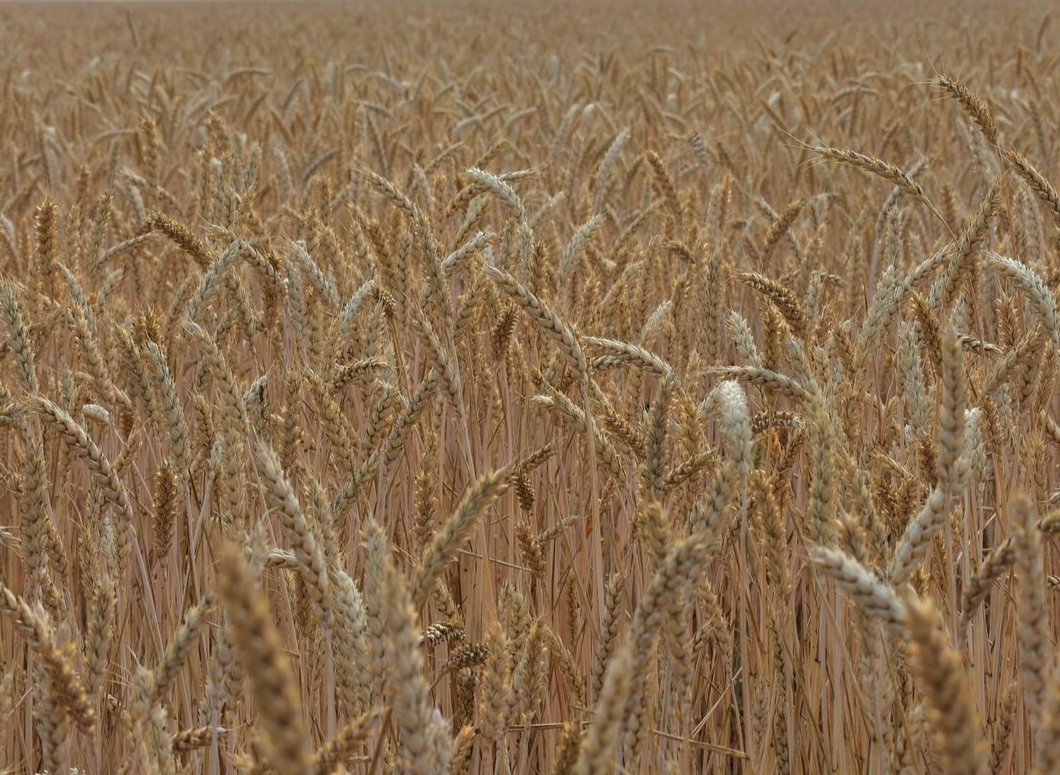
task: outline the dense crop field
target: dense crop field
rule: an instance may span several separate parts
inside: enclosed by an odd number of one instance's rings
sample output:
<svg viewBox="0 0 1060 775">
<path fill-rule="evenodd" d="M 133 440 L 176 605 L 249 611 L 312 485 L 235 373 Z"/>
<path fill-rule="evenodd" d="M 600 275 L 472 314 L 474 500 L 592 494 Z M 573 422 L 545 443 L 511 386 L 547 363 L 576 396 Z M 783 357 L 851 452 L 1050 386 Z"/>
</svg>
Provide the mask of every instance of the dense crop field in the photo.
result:
<svg viewBox="0 0 1060 775">
<path fill-rule="evenodd" d="M 1060 38 L 1043 4 L 725 3 L 462 3 L 2 6 L 0 16 L 0 773 L 488 775 L 1060 773 L 1060 608 L 1060 475 L 1060 194 Z"/>
</svg>

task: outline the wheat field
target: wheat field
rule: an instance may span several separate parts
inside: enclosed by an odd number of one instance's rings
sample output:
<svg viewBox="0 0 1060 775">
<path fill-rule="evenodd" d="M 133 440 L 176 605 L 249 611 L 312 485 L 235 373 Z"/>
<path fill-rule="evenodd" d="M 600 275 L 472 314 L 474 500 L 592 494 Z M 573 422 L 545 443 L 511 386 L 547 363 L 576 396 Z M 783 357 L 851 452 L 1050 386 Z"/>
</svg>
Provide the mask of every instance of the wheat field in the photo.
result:
<svg viewBox="0 0 1060 775">
<path fill-rule="evenodd" d="M 1060 165 L 1060 36 L 1045 4 L 769 2 L 401 2 L 348 4 L 18 5 L 0 6 L 0 773 L 115 775 L 558 775 L 1060 773 L 1059 553 L 1060 443 Z"/>
</svg>

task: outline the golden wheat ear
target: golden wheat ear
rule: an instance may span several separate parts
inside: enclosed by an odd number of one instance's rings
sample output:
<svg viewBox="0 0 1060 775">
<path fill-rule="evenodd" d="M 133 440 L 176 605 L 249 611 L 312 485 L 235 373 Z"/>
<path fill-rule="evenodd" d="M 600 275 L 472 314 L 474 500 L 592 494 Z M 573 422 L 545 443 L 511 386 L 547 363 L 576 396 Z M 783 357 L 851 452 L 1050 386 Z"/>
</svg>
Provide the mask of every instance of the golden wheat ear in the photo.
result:
<svg viewBox="0 0 1060 775">
<path fill-rule="evenodd" d="M 260 722 L 267 733 L 264 743 L 270 767 L 279 773 L 290 775 L 307 772 L 310 766 L 309 737 L 305 725 L 298 689 L 290 662 L 283 650 L 281 637 L 274 624 L 267 600 L 257 585 L 241 552 L 233 544 L 222 547 L 216 567 L 217 579 L 221 600 L 231 623 L 231 631 L 239 658 L 247 674 L 258 709 Z"/>
<path fill-rule="evenodd" d="M 907 607 L 908 633 L 911 643 L 909 656 L 914 676 L 925 697 L 929 712 L 929 722 L 950 772 L 971 775 L 986 775 L 988 759 L 985 742 L 980 733 L 980 723 L 961 656 L 950 643 L 934 605 L 927 601 L 915 601 Z"/>
</svg>

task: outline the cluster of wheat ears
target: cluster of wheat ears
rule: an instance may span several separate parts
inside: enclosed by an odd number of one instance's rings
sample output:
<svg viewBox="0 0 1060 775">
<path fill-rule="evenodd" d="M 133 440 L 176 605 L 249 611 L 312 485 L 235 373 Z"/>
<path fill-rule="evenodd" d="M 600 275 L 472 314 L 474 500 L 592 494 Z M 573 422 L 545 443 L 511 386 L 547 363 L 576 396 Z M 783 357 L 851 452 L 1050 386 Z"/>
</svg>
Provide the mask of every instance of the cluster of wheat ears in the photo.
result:
<svg viewBox="0 0 1060 775">
<path fill-rule="evenodd" d="M 702 45 L 636 46 L 633 31 L 662 23 L 606 7 L 565 23 L 549 6 L 492 10 L 400 5 L 363 10 L 271 8 L 6 11 L 4 21 L 36 50 L 8 55 L 0 66 L 0 765 L 2 773 L 364 775 L 770 773 L 1060 773 L 1060 660 L 1055 660 L 1060 427 L 1060 196 L 1051 184 L 1059 100 L 1047 24 L 1032 25 L 1007 49 L 967 30 L 947 37 L 962 69 L 926 66 L 869 36 L 754 39 L 738 54 Z M 342 48 L 341 26 L 356 27 L 360 48 Z"/>
</svg>

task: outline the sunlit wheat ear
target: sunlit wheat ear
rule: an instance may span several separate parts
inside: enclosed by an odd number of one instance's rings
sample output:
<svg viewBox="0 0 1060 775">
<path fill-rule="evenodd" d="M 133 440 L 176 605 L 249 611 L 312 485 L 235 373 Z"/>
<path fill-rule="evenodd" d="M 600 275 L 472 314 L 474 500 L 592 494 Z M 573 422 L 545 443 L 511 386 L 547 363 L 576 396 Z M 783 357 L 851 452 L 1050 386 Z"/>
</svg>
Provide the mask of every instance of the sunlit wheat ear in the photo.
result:
<svg viewBox="0 0 1060 775">
<path fill-rule="evenodd" d="M 35 251 L 34 257 L 36 278 L 38 285 L 38 293 L 55 298 L 57 289 L 56 283 L 58 268 L 56 252 L 58 247 L 57 219 L 58 215 L 56 202 L 46 198 L 37 208 L 34 215 Z"/>
<path fill-rule="evenodd" d="M 768 261 L 777 245 L 786 234 L 795 245 L 790 229 L 808 202 L 804 199 L 794 199 L 779 214 L 773 212 L 771 207 L 769 215 L 773 221 L 762 242 L 760 253 L 760 261 Z M 789 323 L 797 334 L 801 335 L 804 331 L 801 315 L 789 319 Z M 785 305 L 791 313 L 796 309 L 790 305 Z"/>
<path fill-rule="evenodd" d="M 52 583 L 49 577 L 48 539 L 50 518 L 47 512 L 49 484 L 42 437 L 40 430 L 22 421 L 17 425 L 23 449 L 20 467 L 21 485 L 18 498 L 21 520 L 21 540 L 30 576 L 27 586 L 27 591 L 32 600 Z"/>
<path fill-rule="evenodd" d="M 806 315 L 801 303 L 792 291 L 776 281 L 762 275 L 753 272 L 740 274 L 738 278 L 741 282 L 764 296 L 784 317 L 794 335 L 801 337 L 805 335 L 806 323 Z"/>
<path fill-rule="evenodd" d="M 510 175 L 504 178 L 477 168 L 470 168 L 466 172 L 469 177 L 478 184 L 481 190 L 487 191 L 504 203 L 522 223 L 528 219 L 524 204 L 509 182 L 514 178 Z"/>
<path fill-rule="evenodd" d="M 166 459 L 155 475 L 153 485 L 154 538 L 153 555 L 157 562 L 164 565 L 171 548 L 179 507 L 178 479 L 168 459 Z"/>
<path fill-rule="evenodd" d="M 334 601 L 334 616 L 333 623 L 335 643 L 334 647 L 337 684 L 337 698 L 340 716 L 349 716 L 368 707 L 372 682 L 370 672 L 371 654 L 368 641 L 368 627 L 366 607 L 360 591 L 353 580 L 345 571 L 334 569 L 331 573 L 331 585 Z"/>
<path fill-rule="evenodd" d="M 588 371 L 587 359 L 572 328 L 549 308 L 545 303 L 504 270 L 485 264 L 485 270 L 498 286 L 502 290 L 537 323 L 545 334 L 556 343 L 564 360 L 581 375 L 586 375 Z"/>
<path fill-rule="evenodd" d="M 652 374 L 660 379 L 665 379 L 674 374 L 674 369 L 658 355 L 635 344 L 596 337 L 585 336 L 581 338 L 584 344 L 599 348 L 609 354 L 593 360 L 594 369 L 610 366 L 614 363 L 626 363 Z"/>
<path fill-rule="evenodd" d="M 809 419 L 811 430 L 810 464 L 813 475 L 813 481 L 810 489 L 807 513 L 807 529 L 813 541 L 828 547 L 835 539 L 838 494 L 837 487 L 837 435 L 826 398 L 817 391 L 810 398 L 810 414 Z"/>
<path fill-rule="evenodd" d="M 666 441 L 670 402 L 673 389 L 670 380 L 665 380 L 660 387 L 659 393 L 645 419 L 645 457 L 641 472 L 644 486 L 649 492 L 661 490 L 664 484 L 663 477 L 667 466 L 665 445 Z"/>
<path fill-rule="evenodd" d="M 86 432 L 66 411 L 41 395 L 28 399 L 30 405 L 48 426 L 54 428 L 67 448 L 84 463 L 93 479 L 102 491 L 105 502 L 117 510 L 119 517 L 116 531 L 120 575 L 124 576 L 132 551 L 132 544 L 135 539 L 134 514 L 128 492 L 117 476 L 108 459 Z"/>
<path fill-rule="evenodd" d="M 661 191 L 667 207 L 678 224 L 679 229 L 683 231 L 683 213 L 675 182 L 666 167 L 665 163 L 656 151 L 648 151 L 644 157 L 652 169 L 656 184 Z"/>
<path fill-rule="evenodd" d="M 225 251 L 212 260 L 207 270 L 203 275 L 198 287 L 188 302 L 186 309 L 186 317 L 192 322 L 198 323 L 204 312 L 221 293 L 226 275 L 230 271 L 245 251 L 245 244 L 237 240 L 231 243 Z"/>
<path fill-rule="evenodd" d="M 978 609 L 989 595 L 995 583 L 1007 575 L 1014 565 L 1016 557 L 1016 548 L 1013 538 L 1009 537 L 997 545 L 984 560 L 981 566 L 963 591 L 960 618 L 962 629 L 967 627 Z"/>
<path fill-rule="evenodd" d="M 224 356 L 221 352 L 214 338 L 207 333 L 201 326 L 190 322 L 185 325 L 185 331 L 189 334 L 199 347 L 202 360 L 202 371 L 210 376 L 219 395 L 226 427 L 230 427 L 232 432 L 236 437 L 243 438 L 247 436 L 248 421 L 240 390 Z"/>
<path fill-rule="evenodd" d="M 548 391 L 550 395 L 546 396 L 535 396 L 531 399 L 535 404 L 542 407 L 556 410 L 567 417 L 575 428 L 581 433 L 586 435 L 590 432 L 589 425 L 586 420 L 584 411 L 579 407 L 566 395 L 558 392 L 545 385 L 544 389 Z M 606 469 L 617 478 L 621 476 L 622 470 L 622 465 L 617 453 L 610 441 L 600 433 L 599 427 L 594 425 L 592 430 L 597 453 Z"/>
<path fill-rule="evenodd" d="M 1000 203 L 1000 184 L 995 184 L 987 193 L 980 205 L 976 214 L 967 227 L 950 259 L 940 283 L 932 288 L 932 301 L 941 305 L 942 310 L 947 310 L 952 306 L 962 283 L 975 275 L 975 262 L 980 248 L 988 236 L 988 231 Z M 969 292 L 973 295 L 978 290 L 969 288 Z"/>
<path fill-rule="evenodd" d="M 732 461 L 741 477 L 746 477 L 751 464 L 752 429 L 746 393 L 736 382 L 727 381 L 718 386 L 718 408 L 728 456 Z"/>
<path fill-rule="evenodd" d="M 479 728 L 484 740 L 494 742 L 502 738 L 509 724 L 509 709 L 513 702 L 508 639 L 499 624 L 495 622 L 491 627 L 484 644 L 486 652 L 478 714 L 479 718 Z"/>
<path fill-rule="evenodd" d="M 146 344 L 147 357 L 155 376 L 162 429 L 168 433 L 175 467 L 182 474 L 187 469 L 189 458 L 187 424 L 178 393 L 178 389 L 165 356 L 161 349 L 155 342 L 151 341 Z"/>
<path fill-rule="evenodd" d="M 205 269 L 209 266 L 212 260 L 211 253 L 208 247 L 183 224 L 168 217 L 160 212 L 152 211 L 149 215 L 149 222 L 154 229 L 160 232 L 184 251 L 200 268 Z"/>
<path fill-rule="evenodd" d="M 634 673 L 629 686 L 624 724 L 624 736 L 630 746 L 630 753 L 633 758 L 642 751 L 651 735 L 651 729 L 645 722 L 649 718 L 646 691 L 649 687 L 647 672 L 650 668 L 656 643 L 668 621 L 679 614 L 684 602 L 694 589 L 698 588 L 705 571 L 705 560 L 725 527 L 719 522 L 714 522 L 701 531 L 674 543 L 669 549 L 638 602 L 628 636 Z M 600 699 L 601 703 L 607 694 L 606 681 Z"/>
<path fill-rule="evenodd" d="M 85 649 L 84 671 L 87 692 L 93 701 L 97 700 L 107 681 L 111 651 L 115 639 L 115 629 L 117 621 L 117 591 L 110 572 L 102 568 L 100 579 L 95 586 L 89 604 L 89 620 L 85 636 Z"/>
<path fill-rule="evenodd" d="M 597 643 L 597 649 L 592 668 L 592 684 L 593 696 L 599 698 L 603 685 L 605 670 L 614 653 L 618 641 L 621 624 L 621 609 L 625 580 L 623 574 L 617 573 L 612 575 L 608 582 L 604 617 L 601 623 Z"/>
<path fill-rule="evenodd" d="M 763 367 L 747 366 L 734 366 L 730 367 L 717 367 L 709 369 L 711 373 L 723 378 L 727 378 L 750 384 L 777 395 L 797 400 L 803 400 L 809 395 L 807 389 L 795 379 L 787 375 Z"/>
</svg>

